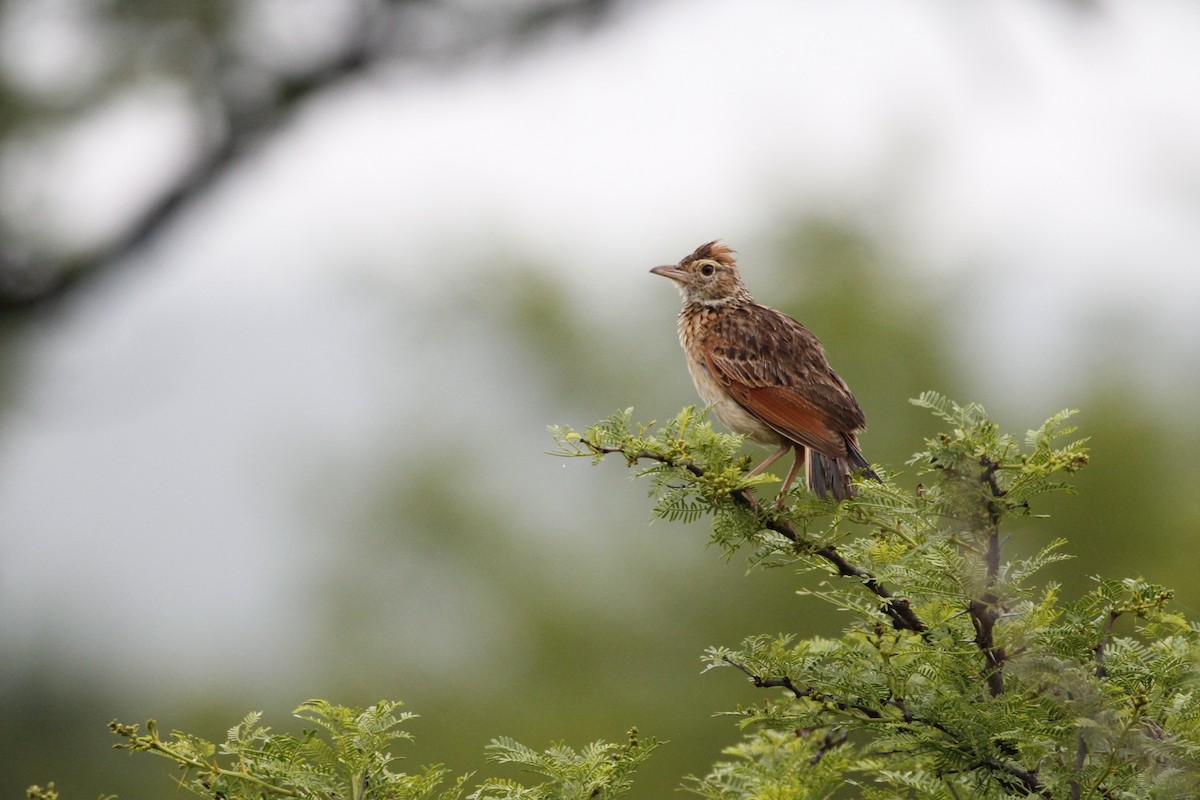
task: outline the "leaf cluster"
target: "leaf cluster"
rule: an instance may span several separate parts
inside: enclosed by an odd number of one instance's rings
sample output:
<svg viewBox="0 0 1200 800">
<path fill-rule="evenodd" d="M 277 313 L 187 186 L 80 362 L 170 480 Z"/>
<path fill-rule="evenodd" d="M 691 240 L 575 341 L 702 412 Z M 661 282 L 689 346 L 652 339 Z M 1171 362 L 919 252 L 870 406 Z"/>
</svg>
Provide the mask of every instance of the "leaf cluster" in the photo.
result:
<svg viewBox="0 0 1200 800">
<path fill-rule="evenodd" d="M 292 713 L 313 727 L 296 735 L 275 732 L 260 724 L 261 714 L 253 711 L 228 730 L 226 741 L 218 744 L 179 730 L 164 738 L 154 720 L 148 721 L 144 735 L 139 726 L 112 722 L 109 729 L 124 740 L 115 747 L 131 751 L 152 753 L 171 760 L 183 771 L 179 785 L 203 797 L 236 798 L 330 798 L 408 800 L 457 800 L 463 795 L 461 778 L 448 790 L 438 791 L 448 772 L 440 766 L 426 766 L 414 774 L 392 772 L 391 765 L 398 759 L 391 752 L 392 744 L 412 738 L 401 726 L 416 716 L 399 710 L 399 701 L 382 701 L 364 709 L 335 705 L 323 700 L 310 700 Z"/>
<path fill-rule="evenodd" d="M 1003 552 L 1014 523 L 1035 514 L 1040 497 L 1071 489 L 1062 477 L 1087 465 L 1086 439 L 1071 439 L 1070 410 L 1057 413 L 1022 439 L 1003 433 L 979 405 L 962 406 L 930 391 L 913 401 L 947 423 L 909 462 L 920 482 L 908 490 L 892 479 L 859 483 L 857 499 L 837 504 L 795 490 L 778 509 L 756 498 L 754 488 L 770 479 L 739 480 L 748 464 L 738 456 L 739 438 L 717 432 L 691 407 L 657 430 L 633 424 L 628 409 L 578 434 L 565 427 L 553 430 L 563 455 L 620 456 L 651 482 L 655 516 L 670 519 L 713 518 L 712 540 L 730 553 L 746 548 L 753 564 L 793 568 L 803 578 L 796 589 L 846 612 L 849 621 L 838 639 L 758 634 L 732 647 L 712 647 L 705 656 L 707 669 L 735 669 L 768 694 L 734 712 L 747 737 L 704 777 L 692 779 L 688 788 L 706 798 L 825 797 L 837 787 L 851 787 L 861 797 L 1191 797 L 1200 781 L 1200 734 L 1196 660 L 1200 647 L 1197 629 L 1169 607 L 1170 592 L 1140 580 L 1098 581 L 1095 590 L 1074 602 L 1064 601 L 1056 584 L 1036 582 L 1043 567 L 1066 558 L 1062 539 L 1043 540 L 1030 557 L 1010 557 Z"/>
<path fill-rule="evenodd" d="M 175 763 L 183 773 L 178 783 L 198 796 L 220 800 L 266 800 L 270 798 L 296 798 L 306 800 L 536 800 L 587 800 L 591 798 L 619 798 L 629 790 L 633 772 L 659 744 L 631 729 L 623 745 L 595 741 L 578 752 L 559 743 L 541 753 L 504 737 L 494 740 L 488 747 L 490 762 L 519 765 L 545 779 L 529 787 L 511 779 L 489 778 L 466 795 L 469 773 L 448 781 L 449 771 L 440 765 L 425 766 L 413 773 L 393 772 L 390 766 L 399 759 L 390 752 L 395 743 L 413 738 L 402 726 L 417 715 L 399 711 L 399 701 L 381 701 L 365 709 L 335 705 L 324 700 L 310 700 L 292 712 L 311 727 L 298 736 L 276 732 L 260 724 L 261 714 L 254 711 L 229 730 L 225 742 L 218 744 L 178 730 L 164 738 L 154 720 L 147 722 L 144 734 L 139 726 L 112 722 L 109 729 L 124 740 L 116 748 L 156 754 Z M 29 789 L 31 800 L 58 800 L 53 783 Z"/>
<path fill-rule="evenodd" d="M 494 739 L 488 747 L 490 760 L 497 763 L 518 765 L 528 771 L 544 776 L 547 780 L 529 788 L 512 780 L 496 778 L 488 779 L 470 796 L 472 800 L 558 800 L 620 797 L 631 788 L 633 771 L 647 758 L 659 744 L 654 738 L 641 738 L 636 729 L 631 729 L 624 744 L 595 741 L 578 751 L 560 743 L 540 752 L 505 737 Z"/>
<path fill-rule="evenodd" d="M 757 497 L 776 479 L 768 474 L 749 478 L 741 438 L 714 430 L 703 411 L 688 407 L 662 426 L 634 424 L 630 408 L 579 432 L 554 427 L 558 455 L 621 460 L 649 484 L 656 518 L 683 521 L 710 516 L 713 540 L 727 556 L 746 551 L 753 566 L 791 568 L 798 576 L 797 591 L 838 608 L 847 621 L 838 638 L 762 633 L 705 652 L 706 669 L 734 672 L 761 693 L 731 713 L 743 735 L 705 775 L 687 778 L 685 789 L 710 800 L 753 798 L 1012 798 L 1195 798 L 1200 781 L 1200 629 L 1171 607 L 1171 591 L 1140 579 L 1095 579 L 1095 588 L 1076 600 L 1064 599 L 1056 583 L 1037 580 L 1043 567 L 1065 558 L 1062 539 L 1047 538 L 1026 557 L 1004 552 L 1015 520 L 1037 519 L 1036 506 L 1046 493 L 1070 490 L 1062 478 L 1087 464 L 1086 441 L 1069 439 L 1071 411 L 1060 412 L 1019 440 L 1001 431 L 978 405 L 961 406 L 932 392 L 913 401 L 947 423 L 909 462 L 919 480 L 910 490 L 880 468 L 884 480 L 859 482 L 855 499 L 836 503 L 796 490 L 772 504 Z M 492 763 L 515 765 L 535 777 L 529 784 L 506 778 L 485 778 L 467 795 L 468 774 L 454 777 L 440 764 L 396 773 L 392 746 L 411 737 L 403 726 L 413 717 L 393 701 L 352 709 L 316 699 L 294 711 L 310 727 L 298 736 L 273 732 L 250 713 L 217 744 L 177 730 L 164 738 L 156 725 L 111 724 L 124 749 L 166 757 L 181 769 L 180 785 L 214 800 L 265 800 L 272 797 L 350 800 L 577 800 L 620 797 L 630 789 L 633 772 L 659 744 L 630 730 L 624 743 L 595 742 L 577 750 L 560 743 L 540 752 L 503 737 L 487 747 Z M 34 800 L 58 800 L 53 784 L 28 790 Z"/>
</svg>

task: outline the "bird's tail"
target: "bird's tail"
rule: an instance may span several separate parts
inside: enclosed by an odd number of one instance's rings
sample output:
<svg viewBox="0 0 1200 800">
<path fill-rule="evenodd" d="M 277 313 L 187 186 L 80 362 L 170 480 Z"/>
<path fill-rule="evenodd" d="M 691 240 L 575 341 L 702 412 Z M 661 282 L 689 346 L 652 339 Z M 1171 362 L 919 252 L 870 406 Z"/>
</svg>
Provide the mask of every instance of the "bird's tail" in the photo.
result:
<svg viewBox="0 0 1200 800">
<path fill-rule="evenodd" d="M 836 500 L 844 500 L 854 496 L 855 492 L 850 480 L 851 476 L 857 473 L 862 477 L 878 481 L 882 479 L 873 470 L 852 437 L 846 437 L 847 456 L 843 457 L 831 458 L 809 449 L 805 465 L 807 483 L 811 492 L 820 497 L 828 497 L 831 493 Z"/>
</svg>

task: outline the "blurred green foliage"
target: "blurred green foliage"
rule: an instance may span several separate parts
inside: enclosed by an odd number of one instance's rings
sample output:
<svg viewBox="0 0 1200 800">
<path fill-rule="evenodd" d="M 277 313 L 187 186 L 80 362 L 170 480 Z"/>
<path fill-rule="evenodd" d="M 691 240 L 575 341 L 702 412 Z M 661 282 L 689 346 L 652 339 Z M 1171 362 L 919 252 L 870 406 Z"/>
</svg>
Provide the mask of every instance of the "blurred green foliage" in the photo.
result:
<svg viewBox="0 0 1200 800">
<path fill-rule="evenodd" d="M 446 769 L 437 764 L 399 772 L 394 768 L 404 759 L 392 749 L 400 742 L 413 739 L 405 727 L 416 715 L 398 711 L 399 701 L 380 701 L 366 708 L 339 706 L 323 700 L 309 700 L 292 713 L 309 726 L 297 737 L 260 724 L 262 713 L 252 712 L 231 728 L 221 744 L 178 730 L 164 737 L 154 720 L 148 721 L 142 734 L 141 725 L 112 722 L 109 728 L 122 739 L 117 748 L 161 756 L 185 772 L 181 786 L 202 797 L 263 800 L 270 797 L 417 800 L 555 800 L 623 797 L 630 788 L 633 772 L 659 745 L 631 728 L 623 745 L 597 741 L 578 749 L 559 743 L 541 752 L 506 737 L 496 737 L 486 746 L 490 763 L 519 766 L 525 775 L 519 781 L 506 777 L 478 778 L 469 774 L 451 777 Z M 35 800 L 57 800 L 56 786 L 49 784 L 46 789 L 31 787 L 28 794 Z"/>
<path fill-rule="evenodd" d="M 462 278 L 407 324 L 427 327 L 426 347 L 439 355 L 442 341 L 469 332 L 476 361 L 508 377 L 472 400 L 480 418 L 461 418 L 431 446 L 399 437 L 386 457 L 347 464 L 344 457 L 316 451 L 296 470 L 297 503 L 314 521 L 295 533 L 297 546 L 321 551 L 325 571 L 309 582 L 311 658 L 299 663 L 260 665 L 281 683 L 275 695 L 253 695 L 240 674 L 215 676 L 210 690 L 142 686 L 100 669 L 76 641 L 53 642 L 42 653 L 6 651 L 0 678 L 0 796 L 18 796 L 27 784 L 53 779 L 68 798 L 115 792 L 127 800 L 160 796 L 172 788 L 169 776 L 113 754 L 105 723 L 114 718 L 152 717 L 215 739 L 245 707 L 263 708 L 275 718 L 292 705 L 295 688 L 364 705 L 381 696 L 401 696 L 425 716 L 413 725 L 424 752 L 436 753 L 456 772 L 479 769 L 485 743 L 502 732 L 530 744 L 616 738 L 632 724 L 669 742 L 640 771 L 635 796 L 655 799 L 674 789 L 680 774 L 703 772 L 729 740 L 726 723 L 703 716 L 748 700 L 755 692 L 736 676 L 699 674 L 705 648 L 742 637 L 750 619 L 758 629 L 833 633 L 839 621 L 818 603 L 792 596 L 794 577 L 776 570 L 746 580 L 703 546 L 705 527 L 647 526 L 649 503 L 624 490 L 625 471 L 614 466 L 592 476 L 543 456 L 546 423 L 591 420 L 630 405 L 663 416 L 694 397 L 674 336 L 674 294 L 648 276 L 634 286 L 605 277 L 581 287 L 577 271 L 554 268 L 570 255 L 537 253 L 460 267 Z M 772 255 L 746 263 L 746 279 L 759 298 L 796 316 L 818 334 L 867 411 L 866 455 L 913 483 L 901 464 L 934 425 L 904 400 L 932 386 L 955 396 L 976 397 L 955 338 L 955 310 L 974 301 L 893 258 L 885 243 L 844 219 L 793 219 L 776 224 L 777 240 L 732 244 Z M 1051 568 L 1069 597 L 1084 592 L 1091 574 L 1136 574 L 1175 587 L 1184 607 L 1200 608 L 1187 553 L 1200 516 L 1188 461 L 1200 438 L 1199 411 L 1146 389 L 1131 364 L 1116 360 L 1088 384 L 1063 390 L 1092 441 L 1095 463 L 1078 481 L 1080 497 L 1047 501 L 1053 535 L 1070 538 L 1078 559 Z M 108 48 L 91 73 L 72 75 L 73 93 L 31 87 L 0 73 L 0 137 L 17 144 L 82 114 L 146 77 L 179 81 L 206 111 L 202 140 L 260 136 L 305 89 L 343 75 L 320 64 L 288 66 L 262 58 L 262 42 L 240 36 L 238 4 L 123 0 L 75 6 Z M 53 285 L 59 271 L 96 268 L 100 281 L 116 259 L 101 251 L 98 262 L 56 251 L 35 226 L 41 220 L 0 205 L 0 289 L 22 302 Z M 36 332 L 61 325 L 77 308 L 68 301 L 57 315 L 0 315 L 0 430 L 0 440 L 20 422 L 3 413 L 30 374 Z M 344 69 L 370 58 L 405 58 L 403 37 L 377 51 L 379 33 L 404 29 L 392 15 L 346 34 Z M 1006 426 L 1021 428 L 1054 409 L 1027 408 L 1010 398 L 980 398 Z M 485 434 L 502 439 L 505 458 L 478 458 Z M 493 613 L 479 620 L 459 598 L 486 596 Z M 37 3 L 0 0 L 0 22 Z M 443 388 L 447 366 L 415 377 Z M 682 241 L 677 254 L 648 254 L 647 268 L 699 244 Z M 465 48 L 457 39 L 439 57 L 452 64 Z M 422 3 L 363 4 L 405 12 Z M 130 663 L 154 663 L 155 653 L 128 653 Z M 423 614 L 440 621 L 433 632 L 412 621 Z M 606 4 L 580 2 L 585 15 Z"/>
<path fill-rule="evenodd" d="M 311 475 L 298 477 L 298 499 L 314 512 L 314 531 L 297 533 L 307 547 L 327 547 L 324 573 L 313 587 L 313 660 L 288 666 L 288 683 L 364 705 L 381 696 L 402 696 L 423 715 L 414 728 L 424 752 L 435 753 L 456 773 L 480 768 L 484 744 L 500 733 L 531 745 L 618 738 L 631 724 L 667 742 L 641 770 L 633 797 L 661 797 L 686 773 L 701 774 L 730 740 L 726 723 L 705 716 L 750 700 L 754 690 L 734 674 L 699 674 L 704 648 L 741 639 L 750 621 L 756 629 L 830 634 L 839 628 L 836 616 L 810 599 L 791 597 L 795 579 L 784 571 L 769 571 L 747 581 L 704 546 L 704 526 L 647 526 L 649 503 L 620 487 L 627 473 L 615 464 L 590 477 L 545 456 L 545 423 L 593 419 L 629 404 L 658 413 L 694 400 L 673 329 L 677 298 L 647 278 L 618 302 L 581 303 L 575 286 L 515 259 L 503 270 L 505 290 L 485 297 L 450 291 L 428 311 L 448 330 L 469 330 L 482 360 L 507 364 L 516 384 L 493 389 L 498 406 L 511 391 L 540 423 L 504 433 L 511 463 L 475 463 L 477 430 L 416 448 L 398 439 L 391 458 L 359 465 L 330 462 L 323 492 L 309 492 Z M 760 298 L 793 314 L 816 332 L 867 410 L 866 456 L 896 472 L 900 485 L 916 484 L 902 463 L 934 426 L 904 399 L 931 385 L 969 394 L 947 330 L 955 296 L 887 258 L 867 236 L 823 220 L 797 226 L 770 260 L 745 265 L 747 281 Z M 1037 510 L 1052 514 L 1039 535 L 1067 537 L 1079 558 L 1050 568 L 1068 598 L 1083 594 L 1090 575 L 1139 575 L 1178 589 L 1183 607 L 1200 607 L 1200 594 L 1180 557 L 1199 518 L 1184 461 L 1199 425 L 1169 413 L 1131 381 L 1114 379 L 1091 385 L 1072 401 L 1096 458 L 1078 483 L 1080 497 L 1051 499 Z M 293 696 L 248 696 L 231 674 L 221 694 L 166 696 L 156 687 L 142 696 L 119 679 L 95 671 L 64 642 L 53 671 L 18 658 L 5 674 L 0 733 L 0 790 L 10 794 L 51 778 L 73 798 L 113 791 L 130 800 L 159 795 L 168 785 L 162 775 L 108 753 L 107 721 L 141 715 L 212 737 L 247 706 L 282 712 Z M 457 596 L 485 595 L 494 613 L 474 623 L 453 612 Z M 1022 429 L 1039 415 L 998 400 L 992 410 L 1007 426 Z M 408 616 L 445 609 L 447 623 L 426 635 Z M 438 647 L 449 649 L 440 669 Z M 488 423 L 502 435 L 505 421 Z"/>
</svg>

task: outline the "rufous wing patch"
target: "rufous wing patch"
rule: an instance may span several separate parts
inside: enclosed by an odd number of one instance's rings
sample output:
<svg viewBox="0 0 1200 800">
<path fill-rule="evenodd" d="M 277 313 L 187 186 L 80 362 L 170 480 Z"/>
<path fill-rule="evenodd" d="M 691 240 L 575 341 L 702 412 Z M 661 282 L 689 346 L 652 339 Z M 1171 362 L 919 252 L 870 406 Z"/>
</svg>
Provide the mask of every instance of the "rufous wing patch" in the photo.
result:
<svg viewBox="0 0 1200 800">
<path fill-rule="evenodd" d="M 731 385 L 727 388 L 731 396 L 751 413 L 786 437 L 831 458 L 844 457 L 847 451 L 842 436 L 831 428 L 827 419 L 815 406 L 791 389 L 782 387 L 749 387 L 742 385 Z"/>
<path fill-rule="evenodd" d="M 752 415 L 785 437 L 830 457 L 844 457 L 846 453 L 844 438 L 831 425 L 828 415 L 793 389 L 784 386 L 752 385 L 743 379 L 744 370 L 732 371 L 728 368 L 731 364 L 724 359 L 714 358 L 711 351 L 705 351 L 705 362 L 713 376 L 724 386 L 730 397 Z"/>
</svg>

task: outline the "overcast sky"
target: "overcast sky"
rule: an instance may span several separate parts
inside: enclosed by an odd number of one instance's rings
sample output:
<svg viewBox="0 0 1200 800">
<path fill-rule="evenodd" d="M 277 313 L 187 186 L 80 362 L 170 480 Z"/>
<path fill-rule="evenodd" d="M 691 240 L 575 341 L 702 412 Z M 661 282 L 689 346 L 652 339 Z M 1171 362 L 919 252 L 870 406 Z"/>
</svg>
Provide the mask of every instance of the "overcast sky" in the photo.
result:
<svg viewBox="0 0 1200 800">
<path fill-rule="evenodd" d="M 0 528 L 6 532 L 0 574 L 0 640 L 41 649 L 83 645 L 115 662 L 127 644 L 175 641 L 182 661 L 204 665 L 206 644 L 189 639 L 187 622 L 236 612 L 219 589 L 248 583 L 280 631 L 301 633 L 304 611 L 289 602 L 289 483 L 267 455 L 295 428 L 346 454 L 366 447 L 398 403 L 413 400 L 414 369 L 438 369 L 416 349 L 403 369 L 396 368 L 395 309 L 363 298 L 362 278 L 402 287 L 415 308 L 491 254 L 533 254 L 585 295 L 600 292 L 613 304 L 673 302 L 644 293 L 646 270 L 719 236 L 740 250 L 749 283 L 783 215 L 846 217 L 866 226 L 925 278 L 949 277 L 980 292 L 964 315 L 1015 314 L 1039 376 L 1060 379 L 1099 321 L 1118 308 L 1142 339 L 1165 341 L 1148 370 L 1161 376 L 1176 358 L 1194 359 L 1200 332 L 1194 309 L 1200 283 L 1200 8 L 1195 2 L 1117 1 L 1080 14 L 1067 2 L 703 2 L 640 4 L 589 39 L 563 36 L 510 60 L 483 58 L 447 73 L 404 68 L 377 71 L 320 98 L 123 270 L 25 343 L 26 378 L 0 438 Z M 45 214 L 63 235 L 85 243 L 112 230 L 170 175 L 186 167 L 200 142 L 186 96 L 169 85 L 142 85 L 98 111 L 76 129 L 38 144 L 7 172 L 31 186 L 28 213 Z M 148 573 L 167 575 L 161 606 L 141 609 L 131 625 L 113 590 Z M 254 643 L 265 618 L 238 618 L 226 635 Z"/>
</svg>

